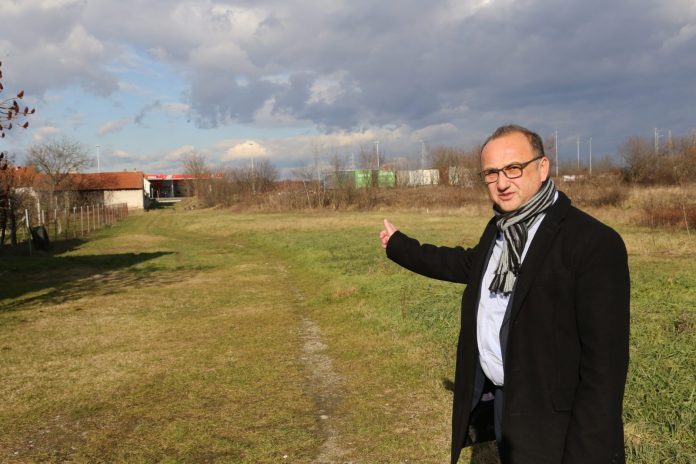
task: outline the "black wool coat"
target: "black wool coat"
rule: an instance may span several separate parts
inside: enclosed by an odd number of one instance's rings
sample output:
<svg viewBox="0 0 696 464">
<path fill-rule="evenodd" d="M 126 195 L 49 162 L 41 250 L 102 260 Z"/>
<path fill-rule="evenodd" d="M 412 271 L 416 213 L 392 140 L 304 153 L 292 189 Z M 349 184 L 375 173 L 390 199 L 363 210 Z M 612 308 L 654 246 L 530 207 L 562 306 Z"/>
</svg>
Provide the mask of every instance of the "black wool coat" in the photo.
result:
<svg viewBox="0 0 696 464">
<path fill-rule="evenodd" d="M 629 357 L 629 312 L 630 288 L 627 254 L 623 241 L 615 231 L 573 206 L 567 197 L 559 191 L 559 196 L 540 224 L 522 264 L 501 330 L 505 379 L 501 446 L 508 464 L 594 464 L 625 462 L 622 415 L 622 404 Z M 481 391 L 477 381 L 481 376 L 476 330 L 476 318 L 482 278 L 497 232 L 492 219 L 474 248 L 442 247 L 420 243 L 398 231 L 389 240 L 386 251 L 389 258 L 413 272 L 436 279 L 467 284 L 461 302 L 461 324 L 457 352 L 452 423 L 452 464 L 458 461 L 462 447 L 471 443 L 470 415 Z"/>
</svg>

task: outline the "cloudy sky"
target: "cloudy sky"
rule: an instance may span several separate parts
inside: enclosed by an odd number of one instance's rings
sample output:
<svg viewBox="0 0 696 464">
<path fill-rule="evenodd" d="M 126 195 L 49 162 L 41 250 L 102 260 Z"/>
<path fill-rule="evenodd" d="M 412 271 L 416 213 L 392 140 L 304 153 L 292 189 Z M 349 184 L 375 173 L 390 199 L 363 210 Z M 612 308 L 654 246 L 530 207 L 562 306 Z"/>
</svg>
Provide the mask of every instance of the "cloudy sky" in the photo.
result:
<svg viewBox="0 0 696 464">
<path fill-rule="evenodd" d="M 62 134 L 79 140 L 95 156 L 99 144 L 101 170 L 138 169 L 153 173 L 180 172 L 182 155 L 193 150 L 205 156 L 211 165 L 248 163 L 251 157 L 264 157 L 287 169 L 308 162 L 316 154 L 324 160 L 378 147 L 389 157 L 418 157 L 422 139 L 428 148 L 440 145 L 467 147 L 479 142 L 498 125 L 513 122 L 529 126 L 547 138 L 557 130 L 561 159 L 575 160 L 577 136 L 585 159 L 591 136 L 593 156 L 612 155 L 628 135 L 653 136 L 656 127 L 664 134 L 689 135 L 696 126 L 696 0 L 571 0 L 564 2 L 545 0 L 407 0 L 386 2 L 359 0 L 217 0 L 0 0 L 0 56 L 6 97 L 24 88 L 27 102 L 36 108 L 28 130 L 10 132 L 0 148 L 15 154 L 20 162 L 27 146 Z"/>
</svg>

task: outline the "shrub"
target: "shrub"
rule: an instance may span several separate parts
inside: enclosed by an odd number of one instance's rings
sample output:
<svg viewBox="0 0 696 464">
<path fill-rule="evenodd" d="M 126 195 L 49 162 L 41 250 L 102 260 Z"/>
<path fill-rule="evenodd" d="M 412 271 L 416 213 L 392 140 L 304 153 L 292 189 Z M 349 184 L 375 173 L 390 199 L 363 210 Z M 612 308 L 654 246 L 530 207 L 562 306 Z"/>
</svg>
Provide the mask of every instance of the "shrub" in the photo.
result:
<svg viewBox="0 0 696 464">
<path fill-rule="evenodd" d="M 665 227 L 685 229 L 690 231 L 696 224 L 696 205 L 691 199 L 691 203 L 685 196 L 664 194 L 658 197 L 650 197 L 644 200 L 639 203 L 639 209 L 638 224 L 654 228 Z"/>
<path fill-rule="evenodd" d="M 570 182 L 558 181 L 557 188 L 567 194 L 576 205 L 583 207 L 597 207 L 620 206 L 628 199 L 628 186 L 622 182 L 619 176 L 607 174 L 596 177 L 582 179 Z"/>
</svg>

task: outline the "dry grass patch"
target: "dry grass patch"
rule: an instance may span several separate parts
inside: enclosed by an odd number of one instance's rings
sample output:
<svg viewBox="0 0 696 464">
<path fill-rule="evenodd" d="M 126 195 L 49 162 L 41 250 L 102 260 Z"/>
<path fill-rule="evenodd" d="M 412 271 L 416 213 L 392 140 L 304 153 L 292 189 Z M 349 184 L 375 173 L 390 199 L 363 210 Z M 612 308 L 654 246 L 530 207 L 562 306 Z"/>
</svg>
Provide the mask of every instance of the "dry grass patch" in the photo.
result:
<svg viewBox="0 0 696 464">
<path fill-rule="evenodd" d="M 298 322 L 285 294 L 272 284 L 280 277 L 254 254 L 237 255 L 227 266 L 224 255 L 199 253 L 214 243 L 190 244 L 188 236 L 171 237 L 153 242 L 182 250 L 149 263 L 131 262 L 110 273 L 96 272 L 90 261 L 72 261 L 86 276 L 78 280 L 64 279 L 61 260 L 46 264 L 40 292 L 17 292 L 14 299 L 4 299 L 0 319 L 0 365 L 3 381 L 0 392 L 6 400 L 0 406 L 0 428 L 7 432 L 0 437 L 0 460 L 19 462 L 109 461 L 114 462 L 277 462 L 285 454 L 300 462 L 310 460 L 319 445 L 313 403 L 304 393 L 305 373 L 298 360 L 301 349 L 293 332 Z M 101 236 L 103 247 L 113 249 L 110 238 Z M 99 250 L 99 244 L 91 243 L 91 252 Z M 139 242 L 147 250 L 147 241 Z"/>
</svg>

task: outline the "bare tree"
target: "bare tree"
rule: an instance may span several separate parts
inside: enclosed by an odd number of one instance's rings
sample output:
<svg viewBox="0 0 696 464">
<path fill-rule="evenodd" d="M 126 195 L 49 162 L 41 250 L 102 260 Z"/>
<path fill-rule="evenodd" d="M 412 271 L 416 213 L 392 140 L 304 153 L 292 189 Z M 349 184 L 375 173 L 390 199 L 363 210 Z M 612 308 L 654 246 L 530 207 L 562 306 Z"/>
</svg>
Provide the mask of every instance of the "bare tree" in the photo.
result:
<svg viewBox="0 0 696 464">
<path fill-rule="evenodd" d="M 211 170 L 206 161 L 205 157 L 199 153 L 193 150 L 184 155 L 183 160 L 184 173 L 190 176 L 193 179 L 187 180 L 186 185 L 189 195 L 196 197 L 208 206 L 212 197 L 211 193 Z"/>
<path fill-rule="evenodd" d="M 465 186 L 470 186 L 476 184 L 476 173 L 479 168 L 479 158 L 480 146 L 475 146 L 470 149 L 466 149 L 443 146 L 439 146 L 431 151 L 432 166 L 439 171 L 439 175 L 442 183 Z"/>
<path fill-rule="evenodd" d="M 293 172 L 294 177 L 302 181 L 304 191 L 307 202 L 307 207 L 311 209 L 314 205 L 312 198 L 316 198 L 316 184 L 314 180 L 314 175 L 315 169 L 310 165 L 306 165 L 294 169 Z"/>
<path fill-rule="evenodd" d="M 334 152 L 331 157 L 331 178 L 329 194 L 330 201 L 334 208 L 350 205 L 354 200 L 356 196 L 355 181 L 355 172 L 348 172 L 344 169 L 347 163 L 347 157 Z"/>
<path fill-rule="evenodd" d="M 325 149 L 323 143 L 317 140 L 313 140 L 311 148 L 313 161 L 313 171 L 316 178 L 316 193 L 315 193 L 318 205 L 323 205 L 325 198 L 325 193 L 323 183 L 324 173 L 321 164 L 322 153 Z"/>
<path fill-rule="evenodd" d="M 657 157 L 655 156 L 653 147 L 650 141 L 643 137 L 633 136 L 627 139 L 619 149 L 619 153 L 624 161 L 624 178 L 629 181 L 639 183 L 652 183 L 656 166 Z"/>
<path fill-rule="evenodd" d="M 268 159 L 264 159 L 256 162 L 253 168 L 248 166 L 231 169 L 226 174 L 226 180 L 233 185 L 232 189 L 235 193 L 255 196 L 256 194 L 263 193 L 274 190 L 278 176 L 278 172 L 274 165 Z"/>
<path fill-rule="evenodd" d="M 676 137 L 673 143 L 673 149 L 670 156 L 674 178 L 676 183 L 680 185 L 684 182 L 696 178 L 696 131 L 689 137 Z"/>
<path fill-rule="evenodd" d="M 362 144 L 359 147 L 359 160 L 360 168 L 365 169 L 378 169 L 378 167 L 384 165 L 385 160 L 386 158 L 384 149 L 380 150 L 378 154 L 376 148 L 368 145 Z M 379 159 L 377 158 L 379 155 Z"/>
<path fill-rule="evenodd" d="M 267 159 L 263 159 L 256 163 L 253 175 L 253 180 L 255 184 L 257 192 L 262 193 L 270 191 L 275 188 L 275 184 L 278 178 L 278 172 L 274 165 Z"/>
<path fill-rule="evenodd" d="M 92 159 L 88 156 L 87 151 L 83 145 L 74 139 L 63 137 L 30 146 L 27 152 L 26 163 L 35 167 L 37 171 L 46 175 L 48 182 L 49 200 L 53 206 L 58 207 L 56 195 L 57 189 L 70 190 L 69 180 L 71 174 L 75 174 L 92 165 Z"/>
<path fill-rule="evenodd" d="M 9 230 L 10 244 L 17 245 L 17 229 L 21 222 L 24 209 L 32 207 L 34 200 L 31 191 L 31 186 L 33 183 L 33 171 L 15 166 L 11 158 L 4 157 L 2 169 L 0 169 L 0 247 L 4 246 L 7 236 Z"/>
</svg>

